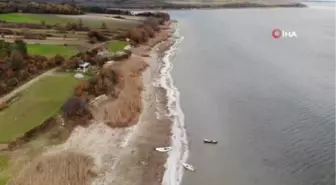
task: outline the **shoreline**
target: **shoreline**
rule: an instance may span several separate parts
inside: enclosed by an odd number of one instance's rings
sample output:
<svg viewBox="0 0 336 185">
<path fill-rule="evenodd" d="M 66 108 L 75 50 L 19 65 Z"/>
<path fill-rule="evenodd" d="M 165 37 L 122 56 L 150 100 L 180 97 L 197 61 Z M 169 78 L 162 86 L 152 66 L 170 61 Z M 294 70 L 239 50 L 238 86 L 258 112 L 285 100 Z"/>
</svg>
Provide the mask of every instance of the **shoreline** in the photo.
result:
<svg viewBox="0 0 336 185">
<path fill-rule="evenodd" d="M 171 146 L 172 138 L 173 121 L 170 116 L 167 104 L 169 100 L 167 96 L 167 90 L 157 83 L 161 81 L 162 73 L 162 69 L 164 66 L 163 58 L 170 50 L 175 42 L 172 37 L 173 29 L 165 26 L 166 28 L 157 35 L 163 39 L 152 39 L 147 45 L 150 47 L 141 47 L 135 48 L 134 54 L 141 54 L 140 50 L 150 52 L 149 57 L 143 57 L 149 65 L 147 69 L 142 74 L 142 80 L 144 88 L 142 99 L 143 103 L 143 111 L 140 116 L 138 124 L 136 124 L 136 128 L 129 138 L 127 147 L 124 151 L 123 156 L 119 159 L 120 163 L 115 166 L 116 173 L 114 183 L 126 185 L 132 185 L 136 182 L 140 185 L 159 185 L 166 184 L 164 177 L 167 171 L 167 159 L 171 156 L 166 153 L 162 153 L 155 151 L 155 147 L 162 147 Z M 125 182 L 125 179 L 132 179 L 129 181 Z M 127 172 L 127 169 L 134 169 Z M 139 181 L 134 181 L 135 177 Z M 149 54 L 145 52 L 145 56 Z"/>
<path fill-rule="evenodd" d="M 134 185 L 134 183 L 141 185 L 146 185 L 150 182 L 151 185 L 161 185 L 163 174 L 165 170 L 164 164 L 167 158 L 167 154 L 155 151 L 155 147 L 170 146 L 171 128 L 172 124 L 168 117 L 164 119 L 158 119 L 156 105 L 160 104 L 155 97 L 160 97 L 164 99 L 165 93 L 160 90 L 156 92 L 153 85 L 155 78 L 160 67 L 160 61 L 157 60 L 155 52 L 163 52 L 169 48 L 172 36 L 171 21 L 170 21 L 161 26 L 161 31 L 153 38 L 146 43 L 132 49 L 132 56 L 124 61 L 119 62 L 107 67 L 117 70 L 117 74 L 121 75 L 121 82 L 116 86 L 121 86 L 121 92 L 115 100 L 110 99 L 97 106 L 94 112 L 94 119 L 88 126 L 77 126 L 72 132 L 70 136 L 64 143 L 50 147 L 44 149 L 40 155 L 25 165 L 25 167 L 12 179 L 7 183 L 14 184 L 22 182 L 33 185 L 45 182 L 43 179 L 53 176 L 54 178 L 49 182 L 51 185 L 65 183 L 84 185 L 81 179 L 86 179 L 84 184 L 91 185 L 106 185 L 113 184 Z M 125 127 L 111 127 L 108 120 L 118 120 L 120 119 L 129 123 Z M 75 164 L 57 162 L 61 159 L 76 156 L 82 160 Z M 62 171 L 63 168 L 71 168 L 75 170 L 74 173 L 78 170 L 79 176 L 72 176 L 64 179 L 63 177 L 69 175 Z M 49 170 L 40 171 L 40 169 L 35 167 L 42 164 L 51 166 L 45 169 L 58 169 L 51 175 Z M 80 171 L 80 165 L 84 166 L 87 171 Z M 122 119 L 125 113 L 128 113 L 127 118 Z M 142 102 L 137 103 L 138 99 Z M 165 107 L 162 103 L 160 106 Z M 141 108 L 137 109 L 140 104 Z"/>
<path fill-rule="evenodd" d="M 180 94 L 179 90 L 175 86 L 171 74 L 171 70 L 173 69 L 173 65 L 171 62 L 171 58 L 175 56 L 175 52 L 177 48 L 184 38 L 183 36 L 179 35 L 179 31 L 176 24 L 175 24 L 173 36 L 174 41 L 172 46 L 161 56 L 161 62 L 163 63 L 163 67 L 161 70 L 161 87 L 166 90 L 167 108 L 167 115 L 173 122 L 171 129 L 172 134 L 170 138 L 172 150 L 170 151 L 167 159 L 165 162 L 165 171 L 162 183 L 162 185 L 178 185 L 182 183 L 184 168 L 181 163 L 186 163 L 189 155 L 188 143 L 186 131 L 184 123 L 184 115 L 181 109 L 179 100 Z"/>
<path fill-rule="evenodd" d="M 221 3 L 216 4 L 202 3 L 199 4 L 195 3 L 186 4 L 188 3 L 183 4 L 183 3 L 156 5 L 145 6 L 141 5 L 140 6 L 128 5 L 113 5 L 113 8 L 109 8 L 109 9 L 118 10 L 130 10 L 134 11 L 167 10 L 180 10 L 201 9 L 235 9 L 256 8 L 304 8 L 308 7 L 306 4 L 302 3 L 294 3 L 280 4 L 272 3 L 274 4 L 268 3 L 258 3 L 242 2 L 239 2 L 235 3 L 227 3 L 219 4 Z M 87 7 L 102 7 L 104 6 L 92 4 L 94 5 L 87 5 Z M 103 5 L 108 7 L 111 5 Z"/>
</svg>

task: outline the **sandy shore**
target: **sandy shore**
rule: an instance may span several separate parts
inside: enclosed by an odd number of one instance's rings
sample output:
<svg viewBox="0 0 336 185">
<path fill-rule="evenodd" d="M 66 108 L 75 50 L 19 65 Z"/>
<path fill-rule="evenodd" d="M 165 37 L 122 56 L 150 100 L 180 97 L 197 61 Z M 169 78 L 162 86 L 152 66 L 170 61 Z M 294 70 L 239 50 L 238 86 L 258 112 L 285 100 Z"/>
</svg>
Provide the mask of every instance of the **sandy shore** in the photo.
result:
<svg viewBox="0 0 336 185">
<path fill-rule="evenodd" d="M 158 57 L 162 56 L 164 51 L 170 48 L 172 41 L 169 39 L 173 33 L 169 23 L 161 27 L 161 32 L 154 38 L 150 39 L 147 43 L 133 49 L 133 53 L 131 57 L 125 61 L 119 62 L 108 67 L 117 69 L 121 76 L 121 91 L 117 98 L 112 100 L 107 99 L 97 106 L 93 112 L 94 119 L 90 125 L 86 127 L 78 126 L 74 129 L 71 135 L 66 142 L 48 149 L 38 159 L 34 160 L 22 170 L 14 180 L 8 184 L 15 185 L 24 184 L 27 185 L 42 185 L 47 179 L 50 185 L 65 184 L 82 185 L 86 184 L 99 185 L 161 185 L 167 154 L 155 151 L 156 147 L 170 146 L 171 128 L 172 122 L 167 116 L 166 103 L 166 92 L 161 88 L 154 86 L 156 80 L 159 76 L 161 66 Z M 43 165 L 48 169 L 63 169 L 65 164 L 67 169 L 71 169 L 80 170 L 76 176 L 70 176 L 62 170 L 57 170 L 50 174 L 50 170 L 41 171 L 37 166 Z M 60 163 L 59 160 L 63 157 L 69 156 L 73 157 L 78 154 L 78 163 Z M 109 123 L 119 121 L 127 122 L 126 127 L 120 128 L 115 128 Z M 86 179 L 85 183 L 77 179 Z M 79 169 L 79 165 L 83 167 Z"/>
<path fill-rule="evenodd" d="M 145 54 L 145 55 L 149 54 L 149 57 L 142 57 L 150 66 L 144 71 L 142 76 L 143 90 L 142 99 L 143 105 L 143 109 L 138 122 L 132 132 L 128 137 L 126 145 L 121 152 L 116 163 L 114 164 L 114 168 L 112 176 L 113 184 L 134 185 L 134 184 L 143 185 L 160 185 L 162 180 L 163 174 L 165 169 L 164 167 L 167 157 L 167 153 L 160 153 L 154 150 L 157 147 L 170 146 L 171 126 L 171 120 L 164 116 L 168 113 L 163 109 L 158 109 L 158 107 L 166 107 L 166 95 L 163 90 L 154 86 L 155 81 L 158 77 L 160 72 L 160 64 L 158 58 L 166 50 L 171 46 L 171 40 L 167 39 L 171 36 L 172 32 L 167 25 L 162 32 L 154 39 L 150 40 L 147 45 L 143 45 L 134 49 L 133 52 L 135 56 L 134 57 Z M 152 49 L 155 44 L 156 46 Z"/>
</svg>

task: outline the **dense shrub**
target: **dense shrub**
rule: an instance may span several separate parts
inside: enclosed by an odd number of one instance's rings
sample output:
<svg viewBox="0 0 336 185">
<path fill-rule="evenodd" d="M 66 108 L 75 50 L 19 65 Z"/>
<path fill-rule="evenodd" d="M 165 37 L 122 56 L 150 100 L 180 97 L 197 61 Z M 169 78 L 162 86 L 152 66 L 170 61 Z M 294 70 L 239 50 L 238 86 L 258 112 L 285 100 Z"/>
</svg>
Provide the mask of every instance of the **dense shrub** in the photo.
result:
<svg viewBox="0 0 336 185">
<path fill-rule="evenodd" d="M 79 58 L 75 57 L 76 58 L 72 58 L 70 59 L 65 61 L 63 65 L 62 65 L 64 69 L 76 69 L 78 66 L 79 62 Z"/>
<path fill-rule="evenodd" d="M 6 57 L 10 55 L 13 49 L 13 48 L 12 44 L 4 41 L 5 40 L 0 40 L 0 57 Z"/>
<path fill-rule="evenodd" d="M 64 63 L 65 59 L 64 57 L 59 54 L 57 54 L 54 58 L 53 56 L 54 62 L 54 63 L 57 67 L 58 66 Z"/>
<path fill-rule="evenodd" d="M 24 70 L 20 70 L 18 74 L 18 77 L 20 81 L 24 81 L 28 79 L 30 74 L 26 71 Z"/>
<path fill-rule="evenodd" d="M 14 50 L 11 52 L 10 59 L 12 69 L 17 71 L 18 70 L 22 69 L 24 66 L 24 59 L 20 51 L 16 50 Z"/>
<path fill-rule="evenodd" d="M 114 9 L 106 8 L 98 6 L 84 6 L 82 9 L 87 12 L 96 13 L 114 14 L 122 15 L 126 15 L 130 16 L 134 15 L 131 11 L 118 9 Z"/>
<path fill-rule="evenodd" d="M 28 55 L 27 50 L 26 44 L 21 40 L 17 40 L 12 44 L 0 40 L 0 91 L 0 95 L 7 93 L 14 88 L 19 84 L 27 80 L 32 76 L 36 75 L 48 69 L 58 66 L 65 65 L 69 65 L 73 68 L 78 66 L 79 59 L 75 57 L 75 58 L 66 62 L 63 56 L 57 55 L 49 59 L 49 61 L 47 57 L 39 55 Z M 26 57 L 22 56 L 26 53 Z M 7 52 L 10 52 L 9 57 Z"/>
<path fill-rule="evenodd" d="M 148 18 L 148 19 L 144 21 L 144 25 L 148 25 L 157 32 L 160 31 L 159 24 L 159 23 L 158 19 L 154 18 Z"/>
<path fill-rule="evenodd" d="M 141 27 L 145 30 L 149 37 L 153 38 L 155 35 L 155 30 L 149 25 L 142 25 Z"/>
<path fill-rule="evenodd" d="M 134 44 L 140 44 L 146 42 L 147 42 L 149 36 L 147 32 L 146 32 L 144 28 L 140 28 L 138 27 L 136 28 L 130 29 L 128 33 L 126 35 L 128 38 L 134 42 Z"/>
<path fill-rule="evenodd" d="M 93 31 L 89 31 L 87 35 L 88 36 L 90 40 L 96 40 L 102 42 L 107 41 L 109 38 L 104 35 L 104 34 L 99 31 L 95 30 L 91 30 Z"/>
<path fill-rule="evenodd" d="M 14 34 L 13 30 L 9 29 L 7 29 L 1 28 L 0 31 L 1 34 L 9 35 L 13 35 Z"/>
<path fill-rule="evenodd" d="M 36 74 L 38 70 L 37 70 L 36 66 L 30 65 L 27 67 L 27 71 L 32 74 Z"/>
<path fill-rule="evenodd" d="M 44 40 L 48 37 L 46 35 L 42 34 L 37 34 L 29 33 L 25 33 L 23 38 L 26 39 L 33 39 L 40 40 Z"/>
<path fill-rule="evenodd" d="M 61 109 L 65 117 L 71 119 L 75 119 L 79 117 L 91 115 L 91 114 L 87 107 L 86 108 L 86 103 L 80 97 L 74 96 L 70 98 L 64 103 Z"/>
<path fill-rule="evenodd" d="M 16 39 L 14 43 L 13 49 L 17 50 L 21 53 L 23 57 L 27 57 L 28 55 L 27 47 L 25 42 L 24 41 L 20 39 Z"/>
<path fill-rule="evenodd" d="M 74 90 L 74 96 L 79 97 L 83 96 L 85 93 L 86 90 L 87 92 L 90 87 L 90 82 L 85 80 L 84 80 L 80 82 L 79 82 L 76 86 Z"/>
<path fill-rule="evenodd" d="M 68 22 L 67 24 L 64 28 L 60 28 L 58 29 L 63 31 L 63 34 L 65 30 L 69 31 L 73 30 L 71 31 L 88 31 L 90 30 L 89 27 L 85 26 L 84 25 L 81 19 L 77 22 L 79 23 Z"/>
<path fill-rule="evenodd" d="M 9 89 L 8 88 L 7 84 L 6 84 L 3 82 L 1 82 L 0 85 L 0 95 L 2 95 L 6 93 L 6 91 L 7 93 Z"/>
<path fill-rule="evenodd" d="M 13 72 L 12 68 L 8 69 L 7 69 L 5 73 L 5 74 L 6 79 L 9 79 L 14 77 L 15 75 L 14 70 Z"/>
<path fill-rule="evenodd" d="M 54 14 L 73 14 L 77 15 L 79 14 L 83 14 L 82 10 L 77 6 L 72 4 L 59 4 L 45 3 L 29 2 L 28 4 L 13 2 L 14 3 L 2 4 L 1 3 L 0 9 L 0 13 L 13 13 L 18 12 L 18 10 L 25 13 L 35 13 Z"/>
<path fill-rule="evenodd" d="M 7 85 L 10 87 L 14 87 L 18 85 L 19 82 L 17 78 L 12 78 L 7 81 Z"/>
<path fill-rule="evenodd" d="M 95 62 L 97 66 L 101 67 L 106 63 L 107 59 L 108 58 L 99 55 L 95 55 L 97 56 L 93 57 L 93 61 Z"/>
<path fill-rule="evenodd" d="M 135 15 L 139 16 L 152 17 L 158 18 L 156 19 L 158 20 L 160 24 L 162 24 L 166 21 L 170 20 L 170 15 L 168 13 L 160 12 L 142 12 Z"/>
</svg>

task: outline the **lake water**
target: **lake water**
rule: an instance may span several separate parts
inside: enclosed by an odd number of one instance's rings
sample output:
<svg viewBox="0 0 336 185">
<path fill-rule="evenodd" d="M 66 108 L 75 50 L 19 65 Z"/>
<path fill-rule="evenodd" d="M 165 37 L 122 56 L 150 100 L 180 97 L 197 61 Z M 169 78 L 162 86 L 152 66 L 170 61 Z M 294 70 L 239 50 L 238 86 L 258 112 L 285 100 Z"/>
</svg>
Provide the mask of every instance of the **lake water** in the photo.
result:
<svg viewBox="0 0 336 185">
<path fill-rule="evenodd" d="M 181 107 L 184 114 L 189 143 L 190 154 L 188 162 L 197 168 L 196 172 L 185 171 L 183 185 L 335 185 L 335 8 L 324 4 L 318 6 L 301 9 L 294 8 L 282 9 L 243 9 L 176 11 L 172 12 L 173 17 L 179 21 L 180 35 L 185 36 L 173 61 L 172 74 L 175 86 L 180 90 Z M 272 39 L 271 32 L 276 28 L 297 33 L 297 38 Z M 220 142 L 216 145 L 203 144 L 203 138 L 215 139 Z"/>
</svg>

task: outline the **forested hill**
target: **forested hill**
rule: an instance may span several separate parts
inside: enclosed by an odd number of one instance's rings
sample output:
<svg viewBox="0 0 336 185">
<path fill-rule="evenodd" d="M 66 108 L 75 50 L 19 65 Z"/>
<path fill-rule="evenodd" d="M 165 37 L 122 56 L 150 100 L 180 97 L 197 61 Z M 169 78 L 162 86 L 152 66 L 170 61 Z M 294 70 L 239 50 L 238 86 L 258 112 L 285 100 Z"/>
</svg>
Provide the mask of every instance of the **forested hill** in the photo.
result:
<svg viewBox="0 0 336 185">
<path fill-rule="evenodd" d="M 107 8 L 146 8 L 144 9 L 153 8 L 188 8 L 217 8 L 221 7 L 234 8 L 259 7 L 303 7 L 304 5 L 300 3 L 296 0 L 32 0 L 36 2 L 55 3 L 72 3 L 81 5 L 86 6 L 97 6 Z M 31 2 L 27 0 L 14 0 L 16 1 L 8 0 L 0 0 L 0 1 L 11 2 Z"/>
</svg>

